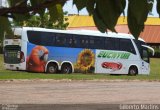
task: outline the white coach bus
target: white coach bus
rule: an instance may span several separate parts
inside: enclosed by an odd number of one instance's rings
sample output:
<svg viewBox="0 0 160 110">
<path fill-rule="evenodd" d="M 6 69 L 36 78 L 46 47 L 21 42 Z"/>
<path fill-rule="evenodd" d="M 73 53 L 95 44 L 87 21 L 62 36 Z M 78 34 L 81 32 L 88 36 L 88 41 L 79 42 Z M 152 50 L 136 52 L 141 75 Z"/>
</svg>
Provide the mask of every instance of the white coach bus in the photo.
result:
<svg viewBox="0 0 160 110">
<path fill-rule="evenodd" d="M 128 34 L 116 33 L 110 33 L 112 32 L 105 33 L 101 33 L 97 31 L 75 30 L 58 30 L 39 28 L 24 27 L 22 28 L 17 28 L 13 29 L 14 33 L 14 36 L 6 35 L 4 42 L 4 64 L 6 69 L 15 70 L 24 70 L 34 72 L 57 73 L 61 72 L 64 73 L 81 72 L 94 73 L 117 74 L 128 74 L 132 75 L 141 74 L 150 74 L 149 54 L 148 50 L 150 49 L 154 52 L 153 48 L 147 46 L 145 42 L 141 39 L 142 40 L 135 40 L 133 36 Z M 9 40 L 7 37 L 13 38 Z"/>
</svg>

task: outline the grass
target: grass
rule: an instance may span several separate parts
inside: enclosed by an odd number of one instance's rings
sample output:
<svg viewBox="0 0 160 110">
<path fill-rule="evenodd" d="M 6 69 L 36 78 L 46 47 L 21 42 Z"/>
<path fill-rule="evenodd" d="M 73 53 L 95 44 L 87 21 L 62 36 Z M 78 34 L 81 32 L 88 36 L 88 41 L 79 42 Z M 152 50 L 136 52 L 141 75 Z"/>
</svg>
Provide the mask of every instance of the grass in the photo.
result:
<svg viewBox="0 0 160 110">
<path fill-rule="evenodd" d="M 4 55 L 0 54 L 0 71 L 3 70 L 4 70 L 3 61 L 3 56 Z"/>
<path fill-rule="evenodd" d="M 150 75 L 139 75 L 135 76 L 121 75 L 114 75 L 98 74 L 84 74 L 80 73 L 66 74 L 52 74 L 36 73 L 30 73 L 22 71 L 15 71 L 5 70 L 3 66 L 3 55 L 0 55 L 0 80 L 17 79 L 52 79 L 59 80 L 63 79 L 80 80 L 113 80 L 117 79 L 124 80 L 143 80 L 156 81 L 160 81 L 160 69 L 159 65 L 160 63 L 160 59 L 151 59 L 151 71 Z"/>
</svg>

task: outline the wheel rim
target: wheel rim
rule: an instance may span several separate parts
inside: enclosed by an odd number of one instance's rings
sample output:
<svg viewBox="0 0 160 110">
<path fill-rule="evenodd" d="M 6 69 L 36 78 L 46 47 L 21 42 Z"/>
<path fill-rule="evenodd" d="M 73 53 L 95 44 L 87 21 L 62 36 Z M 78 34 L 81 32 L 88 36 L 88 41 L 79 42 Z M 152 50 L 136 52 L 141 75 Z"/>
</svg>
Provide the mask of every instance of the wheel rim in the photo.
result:
<svg viewBox="0 0 160 110">
<path fill-rule="evenodd" d="M 55 73 L 56 71 L 56 67 L 52 66 L 50 66 L 48 70 L 49 70 L 49 73 Z"/>
<path fill-rule="evenodd" d="M 68 67 L 64 67 L 63 70 L 64 73 L 69 73 L 70 72 L 70 68 Z"/>
<path fill-rule="evenodd" d="M 71 67 L 68 65 L 63 65 L 62 68 L 62 73 L 71 73 Z"/>
<path fill-rule="evenodd" d="M 130 71 L 130 75 L 135 75 L 136 74 L 136 70 L 135 69 L 131 69 Z"/>
<path fill-rule="evenodd" d="M 69 68 L 65 67 L 64 70 L 65 73 L 69 73 Z"/>
</svg>

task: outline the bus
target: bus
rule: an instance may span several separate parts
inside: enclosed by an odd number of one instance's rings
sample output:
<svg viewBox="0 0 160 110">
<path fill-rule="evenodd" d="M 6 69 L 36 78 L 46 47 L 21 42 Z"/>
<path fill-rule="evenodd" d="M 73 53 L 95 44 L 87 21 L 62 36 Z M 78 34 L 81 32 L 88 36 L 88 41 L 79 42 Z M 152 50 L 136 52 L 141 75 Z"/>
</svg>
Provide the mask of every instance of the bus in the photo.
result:
<svg viewBox="0 0 160 110">
<path fill-rule="evenodd" d="M 41 28 L 31 27 L 22 27 L 13 29 L 14 36 L 9 35 L 5 34 L 4 45 L 4 65 L 6 69 L 13 70 L 23 70 L 32 72 L 59 73 L 93 73 L 116 74 L 128 74 L 132 75 L 141 74 L 150 74 L 149 53 L 150 49 L 154 54 L 154 49 L 148 46 L 143 39 L 136 40 L 133 36 L 129 34 L 117 33 L 107 32 L 109 33 L 102 33 L 98 31 L 80 30 L 58 30 Z"/>
</svg>

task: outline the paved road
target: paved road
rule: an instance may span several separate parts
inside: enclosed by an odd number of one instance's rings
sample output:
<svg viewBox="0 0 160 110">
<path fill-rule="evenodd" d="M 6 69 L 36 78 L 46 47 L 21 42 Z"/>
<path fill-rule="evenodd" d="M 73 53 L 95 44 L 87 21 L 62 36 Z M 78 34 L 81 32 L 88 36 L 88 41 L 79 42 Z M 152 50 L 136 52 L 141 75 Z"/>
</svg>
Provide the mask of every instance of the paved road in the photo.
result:
<svg viewBox="0 0 160 110">
<path fill-rule="evenodd" d="M 35 81 L 0 81 L 0 104 L 139 104 L 137 103 L 144 104 L 160 104 L 160 82 L 130 81 L 55 81 L 51 80 L 47 81 L 41 81 L 37 80 Z"/>
</svg>

